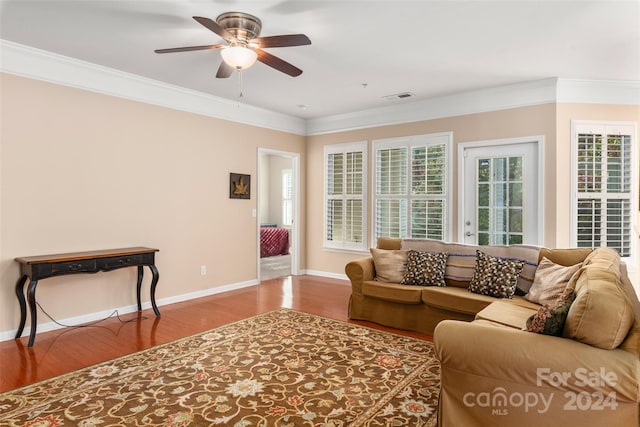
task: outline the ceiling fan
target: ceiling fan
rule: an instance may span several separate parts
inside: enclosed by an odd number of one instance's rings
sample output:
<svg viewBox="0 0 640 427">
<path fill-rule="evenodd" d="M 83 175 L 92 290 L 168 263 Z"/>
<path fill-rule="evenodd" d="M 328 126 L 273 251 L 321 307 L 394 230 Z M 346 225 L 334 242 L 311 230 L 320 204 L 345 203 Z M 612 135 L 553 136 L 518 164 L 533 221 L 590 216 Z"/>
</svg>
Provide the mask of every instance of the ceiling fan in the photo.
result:
<svg viewBox="0 0 640 427">
<path fill-rule="evenodd" d="M 158 54 L 200 50 L 221 49 L 222 61 L 216 75 L 217 78 L 228 78 L 234 70 L 243 70 L 252 66 L 257 60 L 292 77 L 296 77 L 302 74 L 302 70 L 287 62 L 263 50 L 263 48 L 269 48 L 299 46 L 311 44 L 310 38 L 303 34 L 277 35 L 273 36 L 259 37 L 262 25 L 261 20 L 250 14 L 239 12 L 228 12 L 220 15 L 214 20 L 204 17 L 194 16 L 193 19 L 225 40 L 228 44 L 220 44 L 171 48 L 154 50 Z"/>
</svg>

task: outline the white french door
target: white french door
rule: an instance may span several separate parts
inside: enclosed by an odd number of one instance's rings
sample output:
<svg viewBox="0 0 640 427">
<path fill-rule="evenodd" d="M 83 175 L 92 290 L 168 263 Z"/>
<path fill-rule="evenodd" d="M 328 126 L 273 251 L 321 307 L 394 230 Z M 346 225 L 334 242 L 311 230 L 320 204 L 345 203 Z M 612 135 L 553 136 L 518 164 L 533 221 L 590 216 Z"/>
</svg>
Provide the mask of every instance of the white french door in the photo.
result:
<svg viewBox="0 0 640 427">
<path fill-rule="evenodd" d="M 536 139 L 527 139 L 461 144 L 462 175 L 459 200 L 461 201 L 460 212 L 459 240 L 468 244 L 491 245 L 530 244 L 541 244 L 542 202 L 542 192 L 539 165 L 540 141 Z"/>
</svg>

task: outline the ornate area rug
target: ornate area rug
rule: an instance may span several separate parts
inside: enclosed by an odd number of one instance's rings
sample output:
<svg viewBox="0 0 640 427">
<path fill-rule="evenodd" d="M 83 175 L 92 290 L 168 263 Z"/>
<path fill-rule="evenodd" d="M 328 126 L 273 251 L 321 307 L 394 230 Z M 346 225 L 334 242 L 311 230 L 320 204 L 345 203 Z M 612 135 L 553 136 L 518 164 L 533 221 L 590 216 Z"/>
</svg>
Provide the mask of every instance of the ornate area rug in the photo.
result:
<svg viewBox="0 0 640 427">
<path fill-rule="evenodd" d="M 219 425 L 239 427 L 256 426 L 434 426 L 439 388 L 439 364 L 435 357 L 432 343 L 286 309 L 280 309 L 64 375 L 0 394 L 0 426 L 204 426 Z"/>
</svg>

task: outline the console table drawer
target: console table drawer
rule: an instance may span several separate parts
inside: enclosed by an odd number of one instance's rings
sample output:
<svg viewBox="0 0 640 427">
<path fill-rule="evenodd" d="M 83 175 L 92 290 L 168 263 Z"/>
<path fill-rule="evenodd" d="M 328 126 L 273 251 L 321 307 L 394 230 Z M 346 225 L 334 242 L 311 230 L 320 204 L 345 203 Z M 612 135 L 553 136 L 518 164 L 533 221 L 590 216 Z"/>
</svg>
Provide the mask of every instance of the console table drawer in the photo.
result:
<svg viewBox="0 0 640 427">
<path fill-rule="evenodd" d="M 96 260 L 91 259 L 89 260 L 79 260 L 75 261 L 63 262 L 51 264 L 51 273 L 55 275 L 60 274 L 78 272 L 93 272 L 97 271 Z"/>
<path fill-rule="evenodd" d="M 137 266 L 137 265 L 153 263 L 153 256 L 146 256 L 143 254 L 134 254 L 136 255 L 118 256 L 119 257 L 105 258 L 100 260 L 102 268 L 107 270 L 130 266 Z M 149 258 L 151 259 L 146 260 L 144 258 Z"/>
</svg>

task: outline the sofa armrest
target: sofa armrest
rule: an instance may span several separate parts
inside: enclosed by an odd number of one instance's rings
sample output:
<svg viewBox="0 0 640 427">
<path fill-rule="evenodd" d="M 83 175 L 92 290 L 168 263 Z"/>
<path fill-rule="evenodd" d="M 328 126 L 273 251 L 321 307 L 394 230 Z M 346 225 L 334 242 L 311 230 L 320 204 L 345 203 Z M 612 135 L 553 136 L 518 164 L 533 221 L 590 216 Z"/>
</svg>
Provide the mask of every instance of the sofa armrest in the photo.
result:
<svg viewBox="0 0 640 427">
<path fill-rule="evenodd" d="M 474 377 L 490 378 L 500 382 L 572 392 L 601 392 L 606 394 L 614 392 L 617 400 L 640 402 L 639 380 L 640 376 L 640 361 L 637 355 L 621 349 L 607 350 L 591 346 L 571 339 L 537 334 L 516 329 L 479 322 L 466 322 L 446 320 L 439 323 L 434 332 L 434 340 L 437 356 L 441 363 L 443 369 L 469 374 L 469 381 Z"/>
<path fill-rule="evenodd" d="M 352 284 L 352 290 L 354 294 L 361 295 L 362 293 L 362 286 L 364 281 L 373 280 L 375 277 L 375 267 L 372 257 L 368 257 L 349 262 L 345 267 L 345 272 Z"/>
</svg>

